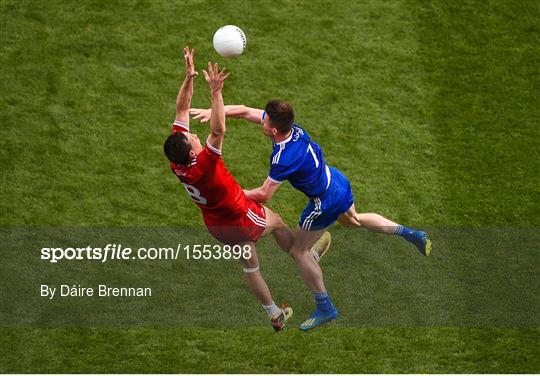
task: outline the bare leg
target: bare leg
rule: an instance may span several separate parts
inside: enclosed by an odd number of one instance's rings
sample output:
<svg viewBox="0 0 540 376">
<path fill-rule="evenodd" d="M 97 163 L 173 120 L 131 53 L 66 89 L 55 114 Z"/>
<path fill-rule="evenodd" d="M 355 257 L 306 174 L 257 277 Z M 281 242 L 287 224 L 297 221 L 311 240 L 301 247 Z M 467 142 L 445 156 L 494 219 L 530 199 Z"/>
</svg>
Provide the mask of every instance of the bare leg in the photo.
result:
<svg viewBox="0 0 540 376">
<path fill-rule="evenodd" d="M 266 234 L 271 233 L 282 250 L 288 253 L 292 246 L 293 242 L 293 234 L 290 228 L 283 221 L 280 215 L 274 212 L 270 209 L 264 206 L 266 217 L 267 226 L 262 236 L 268 235 Z"/>
<path fill-rule="evenodd" d="M 325 231 L 324 229 L 316 231 L 306 231 L 299 227 L 297 227 L 294 237 L 294 243 L 289 253 L 296 263 L 300 270 L 301 275 L 307 287 L 314 293 L 326 292 L 324 284 L 322 270 L 311 254 L 311 248 L 322 235 Z"/>
<path fill-rule="evenodd" d="M 376 213 L 356 213 L 354 204 L 344 213 L 338 218 L 338 222 L 344 226 L 353 227 L 364 227 L 372 231 L 380 233 L 400 235 L 415 246 L 423 255 L 428 256 L 431 254 L 432 247 L 432 243 L 425 232 L 407 228 L 387 219 Z"/>
<path fill-rule="evenodd" d="M 251 242 L 240 245 L 243 247 L 247 245 L 251 247 L 251 257 L 247 259 L 242 258 L 242 262 L 244 267 L 245 276 L 248 283 L 251 289 L 254 294 L 263 305 L 269 305 L 273 303 L 273 300 L 270 291 L 266 282 L 263 278 L 260 272 L 258 259 L 256 251 L 255 244 Z"/>
<path fill-rule="evenodd" d="M 344 213 L 338 218 L 338 222 L 344 226 L 353 227 L 364 227 L 372 231 L 381 233 L 394 234 L 398 225 L 394 222 L 385 218 L 378 214 L 374 213 L 361 213 L 363 214 L 356 213 L 354 204 Z"/>
<path fill-rule="evenodd" d="M 322 271 L 312 255 L 310 249 L 325 232 L 324 229 L 316 231 L 305 231 L 301 227 L 297 227 L 295 234 L 293 247 L 291 249 L 290 254 L 294 259 L 300 270 L 301 275 L 305 283 L 312 293 L 315 301 L 316 309 L 311 316 L 300 325 L 300 329 L 304 331 L 310 330 L 326 322 L 336 319 L 339 313 L 332 303 L 324 285 L 323 276 Z"/>
</svg>

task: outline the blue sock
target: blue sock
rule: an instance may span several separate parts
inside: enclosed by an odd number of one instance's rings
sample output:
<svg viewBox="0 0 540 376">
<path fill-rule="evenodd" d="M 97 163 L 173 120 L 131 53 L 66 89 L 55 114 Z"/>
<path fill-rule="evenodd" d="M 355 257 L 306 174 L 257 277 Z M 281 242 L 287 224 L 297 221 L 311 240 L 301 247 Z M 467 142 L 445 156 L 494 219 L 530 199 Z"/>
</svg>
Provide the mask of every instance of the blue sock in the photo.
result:
<svg viewBox="0 0 540 376">
<path fill-rule="evenodd" d="M 398 225 L 395 231 L 395 234 L 401 236 L 410 242 L 417 236 L 416 233 L 417 231 L 401 225 Z"/>
<path fill-rule="evenodd" d="M 319 293 L 315 293 L 313 294 L 317 308 L 320 311 L 327 312 L 332 311 L 335 309 L 327 292 L 325 291 L 326 292 Z"/>
</svg>

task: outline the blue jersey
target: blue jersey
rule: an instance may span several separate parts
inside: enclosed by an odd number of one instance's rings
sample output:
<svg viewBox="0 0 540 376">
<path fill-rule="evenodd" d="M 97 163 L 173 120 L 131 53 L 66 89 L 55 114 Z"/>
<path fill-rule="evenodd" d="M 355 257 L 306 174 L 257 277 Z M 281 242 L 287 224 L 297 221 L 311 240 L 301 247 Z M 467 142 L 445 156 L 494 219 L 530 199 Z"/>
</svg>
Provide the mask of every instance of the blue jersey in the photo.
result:
<svg viewBox="0 0 540 376">
<path fill-rule="evenodd" d="M 312 141 L 306 131 L 295 123 L 292 128 L 292 134 L 285 140 L 278 143 L 273 143 L 273 150 L 270 160 L 270 166 L 269 179 L 278 183 L 288 180 L 294 188 L 302 192 L 311 198 L 322 196 L 326 191 L 330 183 L 330 171 L 326 165 L 320 146 Z"/>
</svg>

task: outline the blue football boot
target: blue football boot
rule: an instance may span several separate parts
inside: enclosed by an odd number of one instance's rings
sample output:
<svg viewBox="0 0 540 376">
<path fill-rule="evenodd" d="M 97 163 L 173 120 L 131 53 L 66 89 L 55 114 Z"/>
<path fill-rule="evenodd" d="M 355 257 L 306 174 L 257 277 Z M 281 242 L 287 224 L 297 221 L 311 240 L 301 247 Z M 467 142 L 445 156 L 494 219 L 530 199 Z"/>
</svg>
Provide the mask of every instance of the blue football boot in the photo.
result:
<svg viewBox="0 0 540 376">
<path fill-rule="evenodd" d="M 429 256 L 431 253 L 432 247 L 432 243 L 425 232 L 423 231 L 414 231 L 413 237 L 409 241 L 414 244 L 421 253 L 425 256 Z"/>
<path fill-rule="evenodd" d="M 305 320 L 300 326 L 301 331 L 307 331 L 317 327 L 325 323 L 335 319 L 339 316 L 339 311 L 334 308 L 333 310 L 326 312 L 318 310 L 314 311 L 309 319 Z"/>
</svg>

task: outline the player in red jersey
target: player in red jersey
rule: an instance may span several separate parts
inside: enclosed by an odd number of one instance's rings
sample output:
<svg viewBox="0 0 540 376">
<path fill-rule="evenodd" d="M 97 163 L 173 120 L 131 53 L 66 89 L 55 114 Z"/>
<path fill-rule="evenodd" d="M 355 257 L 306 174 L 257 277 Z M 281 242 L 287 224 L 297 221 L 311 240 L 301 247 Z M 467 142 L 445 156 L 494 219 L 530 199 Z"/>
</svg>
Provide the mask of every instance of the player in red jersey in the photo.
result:
<svg viewBox="0 0 540 376">
<path fill-rule="evenodd" d="M 280 308 L 274 303 L 269 289 L 259 270 L 259 266 L 255 243 L 261 236 L 272 233 L 281 249 L 288 252 L 293 242 L 292 232 L 279 216 L 268 208 L 246 198 L 244 192 L 224 165 L 221 155 L 222 144 L 225 132 L 225 114 L 222 93 L 223 84 L 228 76 L 223 69 L 218 72 L 218 65 L 208 64 L 208 72 L 202 71 L 211 90 L 212 113 L 210 121 L 210 131 L 204 147 L 196 134 L 189 132 L 189 111 L 193 88 L 193 78 L 198 75 L 193 64 L 193 51 L 187 47 L 183 50 L 186 66 L 186 75 L 177 97 L 176 115 L 171 134 L 166 141 L 164 147 L 172 171 L 179 179 L 192 199 L 200 207 L 205 225 L 214 237 L 225 244 L 249 247 L 250 258 L 242 258 L 245 275 L 251 289 L 263 306 L 269 317 L 275 330 L 280 331 L 292 314 L 292 308 L 284 306 Z"/>
</svg>

